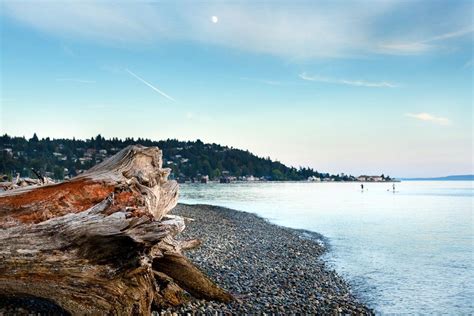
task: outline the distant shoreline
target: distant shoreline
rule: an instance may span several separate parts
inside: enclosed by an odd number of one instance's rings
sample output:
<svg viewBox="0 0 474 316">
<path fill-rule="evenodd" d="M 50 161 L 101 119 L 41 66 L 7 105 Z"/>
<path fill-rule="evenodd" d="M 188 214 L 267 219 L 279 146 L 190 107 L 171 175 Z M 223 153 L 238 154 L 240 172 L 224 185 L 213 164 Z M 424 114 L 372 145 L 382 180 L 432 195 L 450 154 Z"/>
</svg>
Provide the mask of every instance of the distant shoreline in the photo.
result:
<svg viewBox="0 0 474 316">
<path fill-rule="evenodd" d="M 451 175 L 449 176 L 440 177 L 422 178 L 401 178 L 402 181 L 474 181 L 474 175 Z"/>
<path fill-rule="evenodd" d="M 398 183 L 403 181 L 398 179 L 397 179 L 393 179 L 389 181 L 319 181 L 297 180 L 286 180 L 278 181 L 280 180 L 264 181 L 247 181 L 237 180 L 226 183 L 222 183 L 216 180 L 210 180 L 206 183 L 202 183 L 198 181 L 192 182 L 188 181 L 184 182 L 180 182 L 180 184 L 219 184 L 234 184 L 257 183 L 267 184 L 272 183 L 308 183 L 321 184 L 342 183 L 365 184 L 372 184 L 379 183 L 377 184 Z"/>
</svg>

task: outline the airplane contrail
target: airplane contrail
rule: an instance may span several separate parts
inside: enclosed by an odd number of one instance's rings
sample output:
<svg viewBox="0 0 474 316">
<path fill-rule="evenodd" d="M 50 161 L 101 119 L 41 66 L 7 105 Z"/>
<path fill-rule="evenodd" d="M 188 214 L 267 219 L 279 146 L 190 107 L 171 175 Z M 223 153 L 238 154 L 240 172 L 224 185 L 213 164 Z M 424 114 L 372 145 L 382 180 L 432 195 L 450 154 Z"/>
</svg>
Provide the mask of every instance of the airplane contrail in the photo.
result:
<svg viewBox="0 0 474 316">
<path fill-rule="evenodd" d="M 166 98 L 174 102 L 176 102 L 176 100 L 167 94 L 151 84 L 128 69 L 125 69 L 125 71 L 129 73 L 131 75 L 157 92 Z"/>
</svg>

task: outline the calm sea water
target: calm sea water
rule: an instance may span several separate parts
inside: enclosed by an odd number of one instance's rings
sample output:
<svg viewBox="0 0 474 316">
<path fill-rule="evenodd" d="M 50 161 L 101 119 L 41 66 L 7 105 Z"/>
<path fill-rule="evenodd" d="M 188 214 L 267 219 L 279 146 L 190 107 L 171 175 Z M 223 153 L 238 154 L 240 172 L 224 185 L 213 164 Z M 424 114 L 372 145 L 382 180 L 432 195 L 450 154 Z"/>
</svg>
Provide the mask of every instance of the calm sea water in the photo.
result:
<svg viewBox="0 0 474 316">
<path fill-rule="evenodd" d="M 396 193 L 391 192 L 391 184 L 378 183 L 366 184 L 366 190 L 362 192 L 358 183 L 245 183 L 223 184 L 186 184 L 181 186 L 181 203 L 207 203 L 255 213 L 279 225 L 310 230 L 320 233 L 328 238 L 331 250 L 326 257 L 336 270 L 351 284 L 356 296 L 380 313 L 474 314 L 474 270 L 473 207 L 474 195 L 473 182 L 466 181 L 397 182 Z"/>
</svg>

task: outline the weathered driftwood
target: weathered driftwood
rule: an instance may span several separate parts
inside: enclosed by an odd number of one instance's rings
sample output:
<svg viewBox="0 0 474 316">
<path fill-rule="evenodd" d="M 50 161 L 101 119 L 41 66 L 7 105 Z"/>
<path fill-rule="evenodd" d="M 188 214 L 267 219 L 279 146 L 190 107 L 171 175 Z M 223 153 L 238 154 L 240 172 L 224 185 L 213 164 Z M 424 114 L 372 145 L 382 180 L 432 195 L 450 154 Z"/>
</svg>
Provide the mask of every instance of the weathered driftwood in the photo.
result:
<svg viewBox="0 0 474 316">
<path fill-rule="evenodd" d="M 153 303 L 157 307 L 181 304 L 189 294 L 201 298 L 229 301 L 233 297 L 216 285 L 182 255 L 182 251 L 200 245 L 198 240 L 180 241 L 173 238 L 185 228 L 184 219 L 167 213 L 177 204 L 178 186 L 176 182 L 167 180 L 169 169 L 162 169 L 161 150 L 153 147 L 131 146 L 79 176 L 59 184 L 33 185 L 0 193 L 0 295 L 30 295 L 51 300 L 72 314 L 101 314 L 105 313 L 122 314 L 149 314 Z"/>
<path fill-rule="evenodd" d="M 38 175 L 39 177 L 38 179 L 26 178 L 20 178 L 18 173 L 17 176 L 13 181 L 4 181 L 0 182 L 0 191 L 5 191 L 27 186 L 36 185 L 42 185 L 55 183 L 52 179 Z"/>
</svg>

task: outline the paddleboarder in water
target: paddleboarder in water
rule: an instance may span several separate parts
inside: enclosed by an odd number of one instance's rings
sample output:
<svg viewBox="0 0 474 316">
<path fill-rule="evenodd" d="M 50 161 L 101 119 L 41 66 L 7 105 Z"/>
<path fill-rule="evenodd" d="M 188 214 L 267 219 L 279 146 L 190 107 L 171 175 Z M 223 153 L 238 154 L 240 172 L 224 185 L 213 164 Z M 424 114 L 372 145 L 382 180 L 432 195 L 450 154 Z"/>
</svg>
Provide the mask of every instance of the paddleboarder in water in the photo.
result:
<svg viewBox="0 0 474 316">
<path fill-rule="evenodd" d="M 361 185 L 361 189 L 363 192 L 364 188 L 364 185 L 362 183 Z"/>
<path fill-rule="evenodd" d="M 396 189 L 395 187 L 395 183 L 393 183 L 392 187 L 394 194 Z"/>
</svg>

